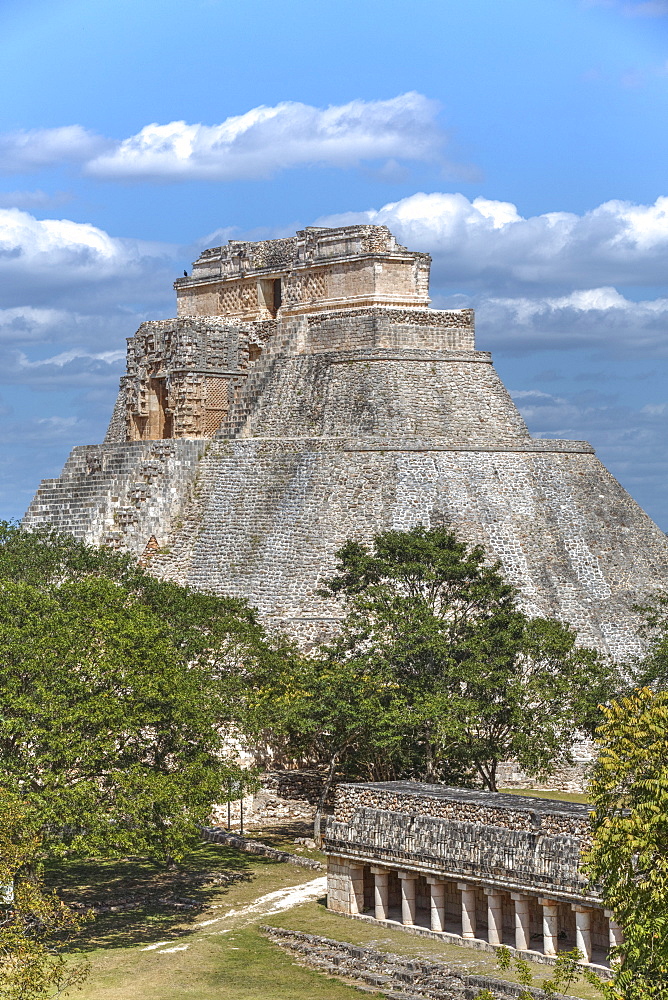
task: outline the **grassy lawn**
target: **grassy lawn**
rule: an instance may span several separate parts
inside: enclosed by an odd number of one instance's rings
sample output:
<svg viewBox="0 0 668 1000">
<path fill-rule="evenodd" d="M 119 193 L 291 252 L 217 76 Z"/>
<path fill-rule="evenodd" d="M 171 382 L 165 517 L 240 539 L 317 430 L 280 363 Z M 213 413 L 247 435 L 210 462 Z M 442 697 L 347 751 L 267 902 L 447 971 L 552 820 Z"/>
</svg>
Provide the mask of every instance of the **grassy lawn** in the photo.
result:
<svg viewBox="0 0 668 1000">
<path fill-rule="evenodd" d="M 77 954 L 86 953 L 92 972 L 82 990 L 73 994 L 81 1000 L 314 1000 L 350 1000 L 361 995 L 353 985 L 333 980 L 301 966 L 263 937 L 258 928 L 263 922 L 408 955 L 418 955 L 442 961 L 465 971 L 499 975 L 493 956 L 338 916 L 325 910 L 319 884 L 310 889 L 310 899 L 300 904 L 297 897 L 285 901 L 283 911 L 275 900 L 256 901 L 272 893 L 284 895 L 321 877 L 322 873 L 246 854 L 222 845 L 209 844 L 192 853 L 182 871 L 170 872 L 144 861 L 70 863 L 51 867 L 48 878 L 67 900 L 80 902 L 99 911 L 78 942 Z M 276 846 L 296 848 L 289 840 L 290 831 L 263 832 L 262 840 L 273 839 Z M 570 991 L 589 1000 L 597 995 L 585 987 Z M 536 966 L 538 981 L 545 972 Z"/>
<path fill-rule="evenodd" d="M 370 922 L 354 920 L 332 913 L 319 903 L 308 903 L 272 917 L 266 921 L 274 926 L 303 931 L 403 955 L 417 956 L 446 963 L 454 969 L 472 974 L 487 975 L 517 982 L 517 977 L 511 972 L 500 972 L 493 953 L 476 951 L 408 934 L 398 929 L 379 927 Z M 571 995 L 589 1000 L 600 999 L 600 994 L 585 983 L 570 988 Z M 540 986 L 541 980 L 550 976 L 550 968 L 536 964 L 532 966 L 535 977 L 534 986 Z"/>
<path fill-rule="evenodd" d="M 48 877 L 66 899 L 101 908 L 115 907 L 99 914 L 86 927 L 78 945 L 90 961 L 91 975 L 81 990 L 73 995 L 85 1000 L 247 1000 L 306 1000 L 317 996 L 327 1000 L 346 1000 L 360 994 L 351 986 L 321 977 L 318 973 L 294 965 L 292 959 L 270 944 L 257 930 L 257 924 L 274 916 L 243 911 L 259 897 L 313 880 L 319 873 L 242 853 L 219 845 L 206 845 L 189 857 L 184 871 L 175 874 L 140 860 L 51 866 Z"/>
</svg>

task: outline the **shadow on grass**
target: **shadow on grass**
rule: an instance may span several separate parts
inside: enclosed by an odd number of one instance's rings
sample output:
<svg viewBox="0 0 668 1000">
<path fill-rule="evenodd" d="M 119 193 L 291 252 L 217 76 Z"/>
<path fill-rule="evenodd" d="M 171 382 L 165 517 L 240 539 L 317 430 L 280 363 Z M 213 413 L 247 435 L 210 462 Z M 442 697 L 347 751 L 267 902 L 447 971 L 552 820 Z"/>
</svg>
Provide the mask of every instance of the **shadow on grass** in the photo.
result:
<svg viewBox="0 0 668 1000">
<path fill-rule="evenodd" d="M 113 861 L 92 859 L 50 863 L 45 872 L 45 880 L 66 903 L 83 913 L 92 911 L 93 919 L 83 925 L 71 948 L 77 951 L 87 951 L 99 948 L 120 948 L 153 943 L 166 937 L 171 939 L 187 933 L 215 897 L 222 897 L 230 887 L 243 881 L 249 882 L 258 869 L 276 865 L 272 859 L 247 855 L 223 845 L 207 844 L 193 851 L 178 869 L 169 869 L 149 860 L 132 857 Z"/>
<path fill-rule="evenodd" d="M 251 838 L 259 840 L 275 848 L 295 852 L 295 838 L 311 838 L 313 834 L 313 822 L 299 821 L 289 821 L 271 826 L 267 826 L 248 830 L 246 835 Z"/>
<path fill-rule="evenodd" d="M 270 826 L 255 828 L 246 831 L 247 838 L 259 840 L 270 846 L 283 851 L 323 862 L 327 860 L 324 853 L 316 849 L 311 849 L 295 843 L 297 838 L 306 838 L 311 839 L 313 835 L 313 822 L 293 820 Z"/>
</svg>

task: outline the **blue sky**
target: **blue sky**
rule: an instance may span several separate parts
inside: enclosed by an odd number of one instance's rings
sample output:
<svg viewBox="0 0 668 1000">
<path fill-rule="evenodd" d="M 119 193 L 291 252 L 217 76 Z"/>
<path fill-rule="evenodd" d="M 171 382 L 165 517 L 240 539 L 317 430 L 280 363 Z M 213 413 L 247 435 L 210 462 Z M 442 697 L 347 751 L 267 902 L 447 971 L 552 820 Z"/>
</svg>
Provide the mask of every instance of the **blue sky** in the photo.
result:
<svg viewBox="0 0 668 1000">
<path fill-rule="evenodd" d="M 668 0 L 337 0 L 237 3 L 230 0 L 3 0 L 0 15 L 0 326 L 0 517 L 20 518 L 41 478 L 57 475 L 72 445 L 102 440 L 123 364 L 124 341 L 144 319 L 174 315 L 173 281 L 204 247 L 227 239 L 279 237 L 307 224 L 366 220 L 386 223 L 409 247 L 433 253 L 432 304 L 476 307 L 479 348 L 492 350 L 498 368 L 536 436 L 589 439 L 604 462 L 662 527 L 668 530 L 668 126 Z"/>
</svg>

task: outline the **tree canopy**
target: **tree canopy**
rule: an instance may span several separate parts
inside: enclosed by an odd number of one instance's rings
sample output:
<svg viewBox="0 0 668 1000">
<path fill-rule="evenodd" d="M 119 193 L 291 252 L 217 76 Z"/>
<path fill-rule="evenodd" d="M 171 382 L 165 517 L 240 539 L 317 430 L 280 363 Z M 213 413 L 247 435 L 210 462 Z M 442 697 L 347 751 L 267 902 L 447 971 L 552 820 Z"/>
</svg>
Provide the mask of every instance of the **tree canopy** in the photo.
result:
<svg viewBox="0 0 668 1000">
<path fill-rule="evenodd" d="M 598 730 L 599 755 L 593 772 L 589 791 L 594 807 L 592 817 L 593 845 L 586 859 L 589 877 L 600 885 L 604 900 L 623 930 L 624 940 L 616 957 L 622 962 L 616 973 L 612 994 L 627 1000 L 664 1000 L 668 993 L 668 693 L 642 688 L 604 708 L 604 720 Z"/>
<path fill-rule="evenodd" d="M 659 593 L 643 605 L 638 605 L 635 610 L 643 616 L 643 624 L 640 631 L 647 644 L 644 654 L 637 660 L 632 671 L 637 687 L 645 686 L 660 690 L 668 690 L 668 593 Z"/>
<path fill-rule="evenodd" d="M 62 954 L 62 948 L 79 926 L 81 919 L 52 893 L 45 891 L 39 873 L 40 837 L 35 817 L 18 798 L 0 788 L 0 1000 L 41 1000 L 58 996 L 79 984 L 87 974 L 87 963 L 67 961 Z"/>
<path fill-rule="evenodd" d="M 371 546 L 349 541 L 337 554 L 337 572 L 321 591 L 342 601 L 345 615 L 341 636 L 302 661 L 297 677 L 291 664 L 265 681 L 250 699 L 263 708 L 265 722 L 282 745 L 356 779 L 383 780 L 408 777 L 456 783 L 481 782 L 494 790 L 499 760 L 515 759 L 531 774 L 543 773 L 570 759 L 570 748 L 577 733 L 596 726 L 598 701 L 609 698 L 616 671 L 593 651 L 578 646 L 573 630 L 555 621 L 528 617 L 519 610 L 516 590 L 503 578 L 498 564 L 490 565 L 482 546 L 467 546 L 448 530 L 417 527 L 407 531 L 387 531 L 375 537 Z"/>
<path fill-rule="evenodd" d="M 418 526 L 408 531 L 387 531 L 375 537 L 372 547 L 349 541 L 338 554 L 338 574 L 328 582 L 327 592 L 343 598 L 347 614 L 341 639 L 334 644 L 333 656 L 359 663 L 397 689 L 409 706 L 416 741 L 423 749 L 422 774 L 443 779 L 466 768 L 489 788 L 495 789 L 498 761 L 513 758 L 530 774 L 544 773 L 568 759 L 576 732 L 596 725 L 598 702 L 608 697 L 615 671 L 592 650 L 579 647 L 572 629 L 551 619 L 529 618 L 519 610 L 516 590 L 502 576 L 499 563 L 490 564 L 482 546 L 468 546 L 447 529 Z"/>
<path fill-rule="evenodd" d="M 225 801 L 228 779 L 240 776 L 231 741 L 236 733 L 246 672 L 275 654 L 253 612 L 245 602 L 196 592 L 148 576 L 126 556 L 88 547 L 69 538 L 48 533 L 30 533 L 5 525 L 0 533 L 0 684 L 4 693 L 0 714 L 0 783 L 23 798 L 40 821 L 49 849 L 112 853 L 138 853 L 175 860 L 194 841 L 214 802 Z"/>
</svg>

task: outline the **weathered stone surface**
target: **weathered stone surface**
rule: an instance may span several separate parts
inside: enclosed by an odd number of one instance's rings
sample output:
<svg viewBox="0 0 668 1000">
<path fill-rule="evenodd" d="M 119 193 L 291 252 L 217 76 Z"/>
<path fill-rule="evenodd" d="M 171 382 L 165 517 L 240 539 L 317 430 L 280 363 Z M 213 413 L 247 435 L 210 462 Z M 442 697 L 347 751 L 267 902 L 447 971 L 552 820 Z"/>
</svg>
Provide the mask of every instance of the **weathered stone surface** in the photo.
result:
<svg viewBox="0 0 668 1000">
<path fill-rule="evenodd" d="M 474 998 L 483 990 L 489 990 L 497 1000 L 527 996 L 540 1000 L 547 1000 L 548 994 L 538 988 L 524 987 L 494 977 L 469 975 L 459 967 L 452 968 L 443 963 L 416 957 L 409 958 L 386 951 L 381 951 L 319 936 L 265 925 L 261 928 L 274 943 L 285 949 L 300 961 L 326 974 L 364 982 L 371 987 L 382 988 L 383 995 L 393 1000 L 458 1000 L 462 998 Z M 554 1000 L 569 1000 L 560 994 L 550 994 Z"/>
<path fill-rule="evenodd" d="M 580 870 L 581 851 L 589 836 L 588 806 L 501 793 L 480 792 L 411 782 L 338 784 L 333 817 L 326 817 L 324 850 L 363 862 L 410 868 L 478 884 L 548 893 L 556 898 L 581 900 L 587 883 Z M 587 895 L 590 900 L 599 898 L 590 888 Z"/>
<path fill-rule="evenodd" d="M 249 598 L 267 619 L 308 643 L 334 630 L 341 608 L 316 593 L 334 567 L 334 554 L 347 538 L 366 540 L 388 528 L 451 526 L 465 541 L 482 543 L 521 591 L 526 610 L 572 622 L 584 640 L 619 657 L 637 650 L 637 619 L 631 607 L 655 589 L 668 587 L 668 544 L 664 535 L 606 470 L 586 442 L 533 440 L 487 355 L 474 349 L 473 312 L 428 309 L 428 256 L 399 247 L 384 226 L 305 230 L 286 240 L 240 243 L 203 252 L 190 276 L 176 281 L 179 318 L 144 324 L 128 345 L 128 368 L 104 445 L 75 449 L 60 478 L 42 484 L 24 519 L 28 526 L 48 524 L 94 543 L 111 543 L 144 556 L 154 573 L 199 587 Z"/>
<path fill-rule="evenodd" d="M 370 921 L 493 952 L 501 943 L 512 947 L 516 956 L 554 962 L 559 951 L 578 947 L 587 964 L 604 965 L 616 932 L 595 885 L 588 883 L 581 869 L 582 850 L 589 840 L 588 806 L 573 803 L 410 782 L 339 784 L 336 795 L 334 816 L 326 818 L 323 847 L 328 856 L 328 909 L 352 918 Z"/>
</svg>

